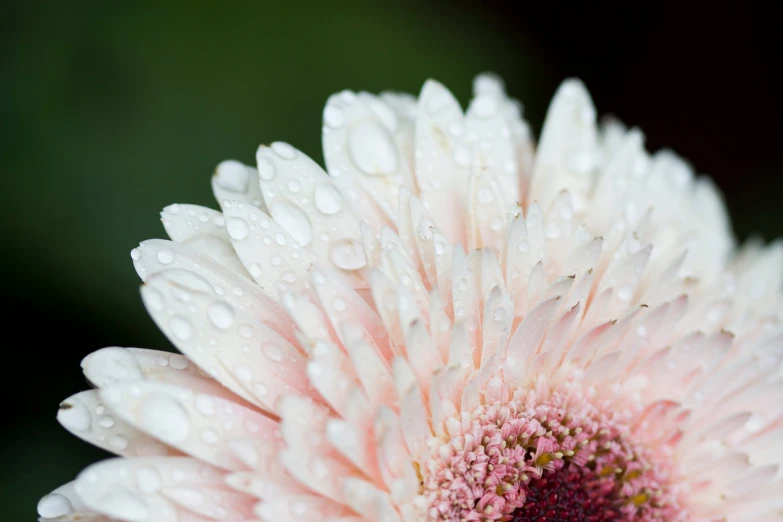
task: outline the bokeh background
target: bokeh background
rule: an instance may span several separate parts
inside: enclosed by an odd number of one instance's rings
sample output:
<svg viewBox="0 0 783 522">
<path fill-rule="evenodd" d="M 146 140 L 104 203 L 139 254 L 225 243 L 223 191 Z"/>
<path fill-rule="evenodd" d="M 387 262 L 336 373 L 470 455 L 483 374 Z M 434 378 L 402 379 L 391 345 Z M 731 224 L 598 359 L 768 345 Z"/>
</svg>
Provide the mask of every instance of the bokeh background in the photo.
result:
<svg viewBox="0 0 783 522">
<path fill-rule="evenodd" d="M 252 164 L 257 144 L 277 140 L 290 141 L 320 161 L 320 113 L 328 95 L 341 89 L 417 91 L 428 76 L 446 83 L 465 104 L 473 75 L 487 69 L 502 74 L 512 95 L 523 100 L 529 122 L 539 132 L 550 96 L 564 77 L 579 76 L 589 85 L 600 113 L 610 112 L 645 131 L 649 148 L 673 147 L 723 188 L 740 239 L 756 231 L 769 240 L 783 234 L 781 139 L 783 135 L 780 85 L 772 80 L 782 58 L 773 45 L 780 34 L 773 16 L 754 7 L 702 8 L 657 2 L 647 7 L 486 2 L 471 7 L 423 5 L 417 2 L 319 4 L 319 8 L 287 7 L 285 2 L 111 2 L 89 0 L 74 2 L 4 2 L 0 14 L 0 164 L 5 205 L 0 261 L 4 301 L 3 423 L 0 432 L 0 519 L 7 522 L 34 520 L 37 497 L 72 478 L 85 464 L 106 456 L 67 434 L 54 420 L 59 400 L 87 387 L 78 363 L 91 350 L 108 345 L 170 348 L 143 309 L 128 252 L 140 240 L 164 235 L 156 213 L 173 201 L 213 205 L 208 179 L 218 161 L 232 157 Z"/>
</svg>

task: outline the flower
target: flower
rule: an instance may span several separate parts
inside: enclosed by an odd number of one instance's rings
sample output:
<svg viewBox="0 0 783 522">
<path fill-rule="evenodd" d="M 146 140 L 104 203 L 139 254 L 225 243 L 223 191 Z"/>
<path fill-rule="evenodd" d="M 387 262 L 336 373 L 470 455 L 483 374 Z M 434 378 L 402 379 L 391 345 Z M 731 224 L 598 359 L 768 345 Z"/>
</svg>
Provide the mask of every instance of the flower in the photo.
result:
<svg viewBox="0 0 783 522">
<path fill-rule="evenodd" d="M 39 515 L 47 520 L 155 522 L 325 520 L 334 522 L 383 521 L 779 521 L 783 511 L 782 320 L 783 244 L 735 246 L 724 207 L 714 186 L 671 152 L 646 153 L 641 132 L 611 120 L 598 126 L 590 97 L 579 81 L 565 81 L 553 99 L 536 152 L 520 108 L 493 75 L 480 75 L 467 114 L 443 85 L 428 80 L 419 96 L 342 92 L 331 97 L 324 110 L 323 145 L 328 174 L 301 152 L 281 141 L 257 149 L 257 170 L 232 160 L 220 163 L 211 183 L 223 212 L 181 203 L 166 207 L 161 218 L 171 241 L 148 240 L 131 252 L 149 314 L 183 355 L 133 348 L 105 348 L 88 356 L 81 366 L 96 388 L 62 402 L 57 419 L 76 435 L 123 458 L 99 462 L 39 502 Z"/>
</svg>

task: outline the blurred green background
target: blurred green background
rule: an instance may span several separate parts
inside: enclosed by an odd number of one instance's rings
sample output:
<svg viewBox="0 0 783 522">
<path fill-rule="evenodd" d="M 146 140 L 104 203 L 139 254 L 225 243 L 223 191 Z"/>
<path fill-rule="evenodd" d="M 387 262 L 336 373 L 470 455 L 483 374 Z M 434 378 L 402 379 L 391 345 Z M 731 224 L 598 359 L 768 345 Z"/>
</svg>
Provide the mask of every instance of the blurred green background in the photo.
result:
<svg viewBox="0 0 783 522">
<path fill-rule="evenodd" d="M 287 6 L 282 3 L 200 3 L 181 0 L 155 3 L 66 2 L 62 3 L 5 2 L 0 13 L 0 152 L 6 209 L 0 266 L 4 275 L 6 354 L 4 396 L 11 409 L 0 432 L 3 472 L 0 476 L 0 502 L 3 521 L 34 520 L 37 498 L 74 477 L 85 464 L 105 456 L 63 431 L 54 419 L 59 401 L 87 387 L 78 363 L 91 350 L 108 345 L 170 347 L 143 311 L 129 252 L 141 239 L 164 236 L 157 213 L 173 201 L 214 206 L 208 180 L 216 163 L 229 157 L 252 163 L 258 143 L 287 140 L 320 161 L 320 115 L 327 96 L 342 89 L 416 91 L 431 76 L 448 85 L 464 104 L 469 98 L 471 77 L 487 69 L 502 74 L 512 95 L 523 100 L 534 129 L 539 131 L 548 100 L 562 77 L 579 75 L 588 83 L 601 113 L 610 110 L 646 131 L 650 147 L 672 146 L 714 177 L 725 191 L 740 237 L 757 230 L 770 239 L 783 231 L 780 191 L 781 104 L 771 85 L 772 64 L 780 62 L 757 27 L 766 17 L 750 11 L 723 13 L 723 22 L 710 22 L 673 4 L 620 10 L 491 2 L 468 7 L 453 4 L 447 9 L 404 1 L 391 4 L 321 3 L 316 8 Z M 608 14 L 629 20 L 627 24 L 607 25 Z M 732 39 L 727 41 L 721 23 L 732 23 Z"/>
</svg>

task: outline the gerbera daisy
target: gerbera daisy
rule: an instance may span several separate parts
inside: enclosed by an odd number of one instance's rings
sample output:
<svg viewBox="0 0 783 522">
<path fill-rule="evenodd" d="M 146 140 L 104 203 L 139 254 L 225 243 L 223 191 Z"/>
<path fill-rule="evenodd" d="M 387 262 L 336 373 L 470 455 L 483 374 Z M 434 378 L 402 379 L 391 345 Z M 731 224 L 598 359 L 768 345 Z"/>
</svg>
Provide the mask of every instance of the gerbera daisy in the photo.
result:
<svg viewBox="0 0 783 522">
<path fill-rule="evenodd" d="M 722 200 L 712 183 L 671 152 L 646 153 L 641 132 L 610 120 L 598 126 L 591 99 L 580 81 L 566 80 L 554 97 L 535 154 L 530 129 L 496 77 L 480 75 L 466 114 L 446 87 L 428 80 L 419 96 L 343 92 L 330 97 L 324 110 L 323 142 L 326 170 L 291 145 L 279 141 L 257 149 L 257 169 L 229 160 L 219 164 L 211 183 L 222 211 L 179 203 L 165 208 L 161 219 L 171 240 L 147 240 L 131 252 L 149 314 L 183 355 L 137 348 L 107 347 L 88 356 L 81 365 L 94 388 L 62 402 L 57 419 L 75 435 L 122 457 L 99 462 L 41 500 L 37 509 L 43 520 L 157 522 L 326 520 L 334 522 L 499 521 L 770 521 L 783 519 L 782 316 L 783 244 L 735 246 Z"/>
</svg>

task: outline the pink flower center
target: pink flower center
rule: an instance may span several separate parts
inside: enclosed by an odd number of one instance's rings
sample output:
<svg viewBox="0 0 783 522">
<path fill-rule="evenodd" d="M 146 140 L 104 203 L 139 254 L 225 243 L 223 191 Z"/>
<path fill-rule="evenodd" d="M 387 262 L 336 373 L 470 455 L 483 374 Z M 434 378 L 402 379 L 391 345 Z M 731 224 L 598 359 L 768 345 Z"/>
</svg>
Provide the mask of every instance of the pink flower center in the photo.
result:
<svg viewBox="0 0 783 522">
<path fill-rule="evenodd" d="M 432 445 L 432 451 L 422 470 L 423 479 L 422 494 L 425 500 L 428 520 L 473 521 L 638 521 L 679 520 L 684 515 L 678 499 L 669 486 L 672 471 L 669 456 L 652 452 L 642 444 L 635 443 L 632 429 L 634 413 L 625 411 L 613 411 L 606 405 L 596 405 L 569 386 L 549 394 L 543 402 L 535 391 L 517 391 L 510 400 L 478 407 L 450 424 L 451 438 Z"/>
</svg>

